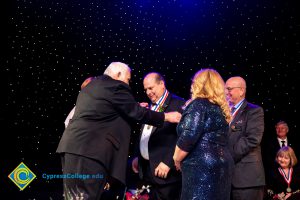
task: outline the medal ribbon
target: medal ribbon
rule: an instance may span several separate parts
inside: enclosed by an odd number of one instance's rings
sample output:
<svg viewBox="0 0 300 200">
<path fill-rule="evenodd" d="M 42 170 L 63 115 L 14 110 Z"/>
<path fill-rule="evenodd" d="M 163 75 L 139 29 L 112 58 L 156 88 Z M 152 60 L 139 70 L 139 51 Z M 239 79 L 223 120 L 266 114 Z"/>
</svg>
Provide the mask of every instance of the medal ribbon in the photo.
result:
<svg viewBox="0 0 300 200">
<path fill-rule="evenodd" d="M 235 110 L 232 114 L 232 119 L 230 123 L 228 124 L 232 124 L 231 123 L 234 119 L 238 111 L 243 103 L 245 99 L 242 100 L 242 101 L 238 103 L 235 107 L 237 108 Z"/>
<path fill-rule="evenodd" d="M 238 110 L 239 110 L 241 106 L 244 101 L 243 99 L 239 104 L 235 106 L 236 108 L 233 114 L 232 115 L 232 119 L 234 119 L 235 115 L 236 115 Z"/>
<path fill-rule="evenodd" d="M 166 89 L 163 95 L 159 100 L 157 104 L 155 104 L 153 110 L 151 107 L 151 110 L 156 111 L 160 112 L 159 111 L 159 109 L 162 105 L 163 106 L 164 103 L 168 96 L 169 93 Z M 147 125 L 147 129 L 150 129 L 151 127 L 151 125 Z"/>
<path fill-rule="evenodd" d="M 155 108 L 151 110 L 158 111 L 159 109 L 161 104 L 162 107 L 165 101 L 168 96 L 169 93 L 166 89 L 163 95 L 159 100 L 158 103 L 153 107 Z"/>
<path fill-rule="evenodd" d="M 288 174 L 286 177 L 286 175 L 282 168 L 279 167 L 278 169 L 280 173 L 284 178 L 287 184 L 288 184 L 288 189 L 290 186 L 290 185 L 292 178 L 293 168 L 289 168 Z"/>
</svg>

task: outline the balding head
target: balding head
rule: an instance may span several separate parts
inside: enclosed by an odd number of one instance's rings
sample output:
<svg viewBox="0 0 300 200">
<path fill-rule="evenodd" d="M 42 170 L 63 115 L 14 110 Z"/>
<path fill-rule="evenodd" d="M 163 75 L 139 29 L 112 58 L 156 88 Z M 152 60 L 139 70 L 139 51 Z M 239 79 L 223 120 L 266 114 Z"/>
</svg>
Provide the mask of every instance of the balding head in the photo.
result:
<svg viewBox="0 0 300 200">
<path fill-rule="evenodd" d="M 163 76 L 159 73 L 157 72 L 151 72 L 147 74 L 144 78 L 144 80 L 151 79 L 152 79 L 158 83 L 161 81 L 163 81 L 165 83 Z"/>
<path fill-rule="evenodd" d="M 104 72 L 104 74 L 109 76 L 114 79 L 117 80 L 121 81 L 127 84 L 129 84 L 129 83 L 131 76 L 131 70 L 128 65 L 125 64 L 121 62 L 112 62 L 106 69 Z"/>
<path fill-rule="evenodd" d="M 86 80 L 82 83 L 81 88 L 82 89 L 88 85 L 94 78 L 95 80 L 95 77 L 87 77 L 89 78 L 85 79 Z"/>
<path fill-rule="evenodd" d="M 145 76 L 143 81 L 144 89 L 148 97 L 152 102 L 152 103 L 156 103 L 163 95 L 166 88 L 165 85 L 164 79 L 161 74 L 160 74 L 156 72 L 153 72 L 149 73 Z"/>
<path fill-rule="evenodd" d="M 232 77 L 227 80 L 226 83 L 229 82 L 234 85 L 242 88 L 246 88 L 246 82 L 243 78 L 239 76 L 234 76 L 236 77 Z"/>
<path fill-rule="evenodd" d="M 227 80 L 225 86 L 225 91 L 227 98 L 227 99 L 231 105 L 235 105 L 243 99 L 245 98 L 246 92 L 246 82 L 243 78 L 239 76 L 234 76 L 236 77 L 232 77 Z"/>
</svg>

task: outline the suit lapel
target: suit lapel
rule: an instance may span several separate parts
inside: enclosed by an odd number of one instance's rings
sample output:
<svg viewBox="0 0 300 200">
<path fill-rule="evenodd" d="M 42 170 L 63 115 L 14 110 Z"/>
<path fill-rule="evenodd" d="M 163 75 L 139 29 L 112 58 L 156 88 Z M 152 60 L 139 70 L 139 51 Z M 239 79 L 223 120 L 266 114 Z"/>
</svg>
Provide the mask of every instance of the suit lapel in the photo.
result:
<svg viewBox="0 0 300 200">
<path fill-rule="evenodd" d="M 244 110 L 246 107 L 248 103 L 245 99 L 243 103 L 241 106 L 238 110 L 236 114 L 231 122 L 231 124 L 235 124 L 233 123 L 237 122 L 241 115 L 244 111 Z"/>
</svg>

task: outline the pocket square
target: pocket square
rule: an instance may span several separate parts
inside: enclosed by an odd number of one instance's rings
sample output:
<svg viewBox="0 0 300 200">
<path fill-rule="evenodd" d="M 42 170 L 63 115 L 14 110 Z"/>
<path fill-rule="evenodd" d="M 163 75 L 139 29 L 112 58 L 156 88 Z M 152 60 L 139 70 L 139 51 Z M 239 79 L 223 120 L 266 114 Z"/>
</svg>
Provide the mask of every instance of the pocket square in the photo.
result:
<svg viewBox="0 0 300 200">
<path fill-rule="evenodd" d="M 240 121 L 235 122 L 235 124 L 239 124 L 243 123 L 243 120 L 238 120 Z"/>
</svg>

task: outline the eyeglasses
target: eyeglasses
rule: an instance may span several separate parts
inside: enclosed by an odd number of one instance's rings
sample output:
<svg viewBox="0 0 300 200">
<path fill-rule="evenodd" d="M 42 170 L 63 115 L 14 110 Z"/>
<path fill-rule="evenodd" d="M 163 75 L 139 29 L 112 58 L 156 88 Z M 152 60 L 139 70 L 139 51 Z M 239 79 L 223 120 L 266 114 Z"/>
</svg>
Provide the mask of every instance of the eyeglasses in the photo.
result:
<svg viewBox="0 0 300 200">
<path fill-rule="evenodd" d="M 241 87 L 226 87 L 225 90 L 231 91 L 236 88 L 243 88 Z"/>
</svg>

